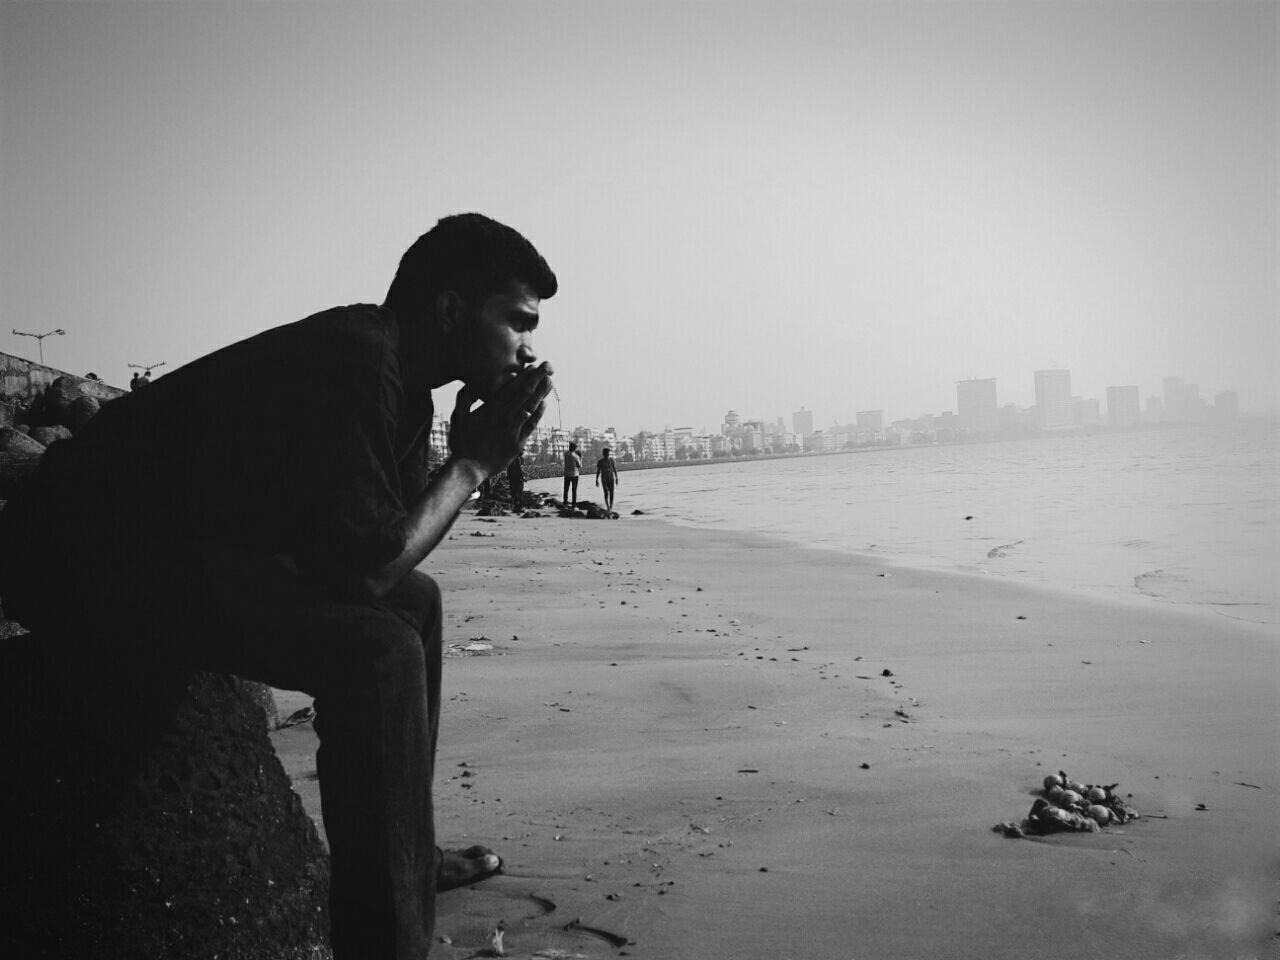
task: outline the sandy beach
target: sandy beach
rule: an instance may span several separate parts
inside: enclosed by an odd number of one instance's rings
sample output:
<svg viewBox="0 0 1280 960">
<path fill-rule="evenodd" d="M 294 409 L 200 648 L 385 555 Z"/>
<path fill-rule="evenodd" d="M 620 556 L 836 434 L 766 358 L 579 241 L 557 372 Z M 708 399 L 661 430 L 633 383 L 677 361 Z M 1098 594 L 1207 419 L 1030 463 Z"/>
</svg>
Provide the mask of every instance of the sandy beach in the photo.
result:
<svg viewBox="0 0 1280 960">
<path fill-rule="evenodd" d="M 507 956 L 815 960 L 1280 957 L 1276 908 L 1280 890 L 1280 640 L 1273 629 L 1153 604 L 1116 604 L 979 577 L 922 572 L 743 535 L 682 529 L 646 516 L 607 521 L 477 517 L 467 512 L 423 568 L 445 593 L 445 690 L 435 792 L 439 840 L 449 847 L 485 842 L 506 858 L 505 876 L 440 897 L 434 958 L 492 956 L 491 932 L 501 924 Z M 1044 776 L 1061 768 L 1083 782 L 1111 784 L 1143 817 L 1096 833 L 1007 840 L 991 827 L 1025 817 Z M 307 809 L 319 823 L 312 728 L 306 723 L 272 735 Z M 310 701 L 280 692 L 281 716 Z"/>
</svg>

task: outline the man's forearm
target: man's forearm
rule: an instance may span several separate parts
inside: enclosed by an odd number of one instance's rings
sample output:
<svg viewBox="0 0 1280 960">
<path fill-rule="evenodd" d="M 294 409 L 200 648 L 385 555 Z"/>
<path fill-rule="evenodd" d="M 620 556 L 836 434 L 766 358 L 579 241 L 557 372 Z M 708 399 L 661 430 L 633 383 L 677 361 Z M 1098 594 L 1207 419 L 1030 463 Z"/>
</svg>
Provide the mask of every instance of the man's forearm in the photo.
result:
<svg viewBox="0 0 1280 960">
<path fill-rule="evenodd" d="M 405 547 L 399 556 L 365 577 L 367 591 L 375 599 L 382 597 L 396 585 L 434 549 L 450 529 L 462 506 L 485 478 L 484 470 L 476 461 L 451 457 L 433 478 L 427 487 L 410 507 L 405 523 Z"/>
</svg>

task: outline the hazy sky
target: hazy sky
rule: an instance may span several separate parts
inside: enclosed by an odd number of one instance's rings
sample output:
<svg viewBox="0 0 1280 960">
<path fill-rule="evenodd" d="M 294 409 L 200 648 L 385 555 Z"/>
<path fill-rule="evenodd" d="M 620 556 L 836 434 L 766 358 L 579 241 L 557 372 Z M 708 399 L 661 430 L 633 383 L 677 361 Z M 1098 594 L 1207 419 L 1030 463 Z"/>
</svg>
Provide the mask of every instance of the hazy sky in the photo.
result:
<svg viewBox="0 0 1280 960">
<path fill-rule="evenodd" d="M 562 292 L 544 305 L 538 353 L 555 364 L 564 425 L 716 428 L 727 409 L 770 420 L 808 406 L 820 428 L 878 408 L 890 419 L 954 409 L 957 378 L 997 377 L 999 402 L 1034 403 L 1033 370 L 1069 367 L 1075 393 L 1104 398 L 1107 385 L 1138 384 L 1145 399 L 1172 373 L 1200 384 L 1202 396 L 1235 388 L 1245 410 L 1277 410 L 1277 4 L 1265 3 L 528 3 L 407 4 L 217 3 L 2 3 L 0 24 L 0 350 L 35 357 L 37 342 L 9 332 L 68 331 L 43 342 L 49 364 L 125 384 L 130 363 L 180 365 L 211 349 L 337 303 L 381 301 L 403 248 L 444 214 L 478 209 L 524 231 L 557 270 Z"/>
</svg>

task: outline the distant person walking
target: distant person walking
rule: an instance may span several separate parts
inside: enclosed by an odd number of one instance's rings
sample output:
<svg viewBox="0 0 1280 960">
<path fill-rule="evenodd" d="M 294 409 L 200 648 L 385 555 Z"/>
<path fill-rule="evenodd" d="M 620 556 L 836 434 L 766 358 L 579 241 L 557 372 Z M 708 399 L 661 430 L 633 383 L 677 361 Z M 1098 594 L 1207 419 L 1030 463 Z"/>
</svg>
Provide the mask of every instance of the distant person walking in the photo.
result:
<svg viewBox="0 0 1280 960">
<path fill-rule="evenodd" d="M 568 449 L 564 455 L 564 482 L 563 501 L 564 505 L 576 507 L 576 501 L 579 477 L 582 466 L 581 458 L 577 451 L 577 441 L 570 441 Z M 572 490 L 572 501 L 570 501 L 570 494 Z"/>
<path fill-rule="evenodd" d="M 512 507 L 517 513 L 522 511 L 524 479 L 524 473 L 522 467 L 522 458 L 517 456 L 507 465 L 506 472 L 510 493 Z"/>
<path fill-rule="evenodd" d="M 611 456 L 610 448 L 604 447 L 602 453 L 602 457 L 597 461 L 595 482 L 597 487 L 602 485 L 606 509 L 612 512 L 614 500 L 615 487 L 618 482 L 618 473 L 616 460 Z"/>
</svg>

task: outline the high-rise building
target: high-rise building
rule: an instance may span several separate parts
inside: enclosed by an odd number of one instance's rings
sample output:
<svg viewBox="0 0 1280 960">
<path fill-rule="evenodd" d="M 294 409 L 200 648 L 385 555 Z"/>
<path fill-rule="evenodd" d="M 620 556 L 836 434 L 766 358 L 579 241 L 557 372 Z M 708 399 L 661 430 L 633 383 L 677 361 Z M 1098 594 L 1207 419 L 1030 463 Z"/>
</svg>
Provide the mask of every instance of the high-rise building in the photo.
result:
<svg viewBox="0 0 1280 960">
<path fill-rule="evenodd" d="M 1019 408 L 1016 404 L 1006 403 L 998 409 L 998 420 L 1000 432 L 1010 434 L 1017 433 L 1028 429 L 1029 425 L 1028 421 L 1030 413 Z"/>
<path fill-rule="evenodd" d="M 981 379 L 970 378 L 956 383 L 957 395 L 957 412 L 960 427 L 964 430 L 981 434 L 993 434 L 999 430 L 999 421 L 996 394 L 996 382 L 995 378 Z"/>
<path fill-rule="evenodd" d="M 1198 385 L 1187 383 L 1179 376 L 1169 376 L 1163 380 L 1165 419 L 1175 422 L 1195 422 L 1203 419 L 1203 403 L 1199 395 Z"/>
<path fill-rule="evenodd" d="M 1168 376 L 1163 379 L 1163 407 L 1166 418 L 1172 420 L 1183 419 L 1180 415 L 1182 407 L 1182 390 L 1185 385 L 1183 378 L 1179 376 Z"/>
<path fill-rule="evenodd" d="M 1095 398 L 1088 398 L 1074 397 L 1072 402 L 1073 412 L 1073 423 L 1078 426 L 1092 427 L 1100 425 L 1101 421 L 1100 406 L 1099 401 Z"/>
<path fill-rule="evenodd" d="M 813 412 L 802 407 L 801 410 L 792 414 L 793 431 L 803 437 L 813 433 Z"/>
<path fill-rule="evenodd" d="M 429 436 L 429 448 L 433 459 L 444 460 L 449 454 L 448 436 L 449 432 L 449 421 L 440 415 L 433 413 L 431 428 Z"/>
<path fill-rule="evenodd" d="M 733 410 L 729 410 L 726 415 L 722 427 L 722 434 L 727 435 L 732 434 L 740 428 L 741 424 L 740 416 Z"/>
<path fill-rule="evenodd" d="M 1216 394 L 1214 401 L 1214 417 L 1221 421 L 1236 420 L 1239 413 L 1239 402 L 1237 392 L 1228 390 Z"/>
<path fill-rule="evenodd" d="M 1063 369 L 1035 370 L 1035 393 L 1039 426 L 1045 430 L 1069 429 L 1074 423 L 1074 408 L 1070 382 L 1070 371 Z"/>
<path fill-rule="evenodd" d="M 876 410 L 872 411 L 860 411 L 856 413 L 856 425 L 859 432 L 879 432 L 883 430 L 883 410 Z"/>
<path fill-rule="evenodd" d="M 1140 392 L 1138 386 L 1109 386 L 1107 390 L 1107 418 L 1111 427 L 1126 428 L 1137 426 L 1140 421 Z"/>
</svg>

